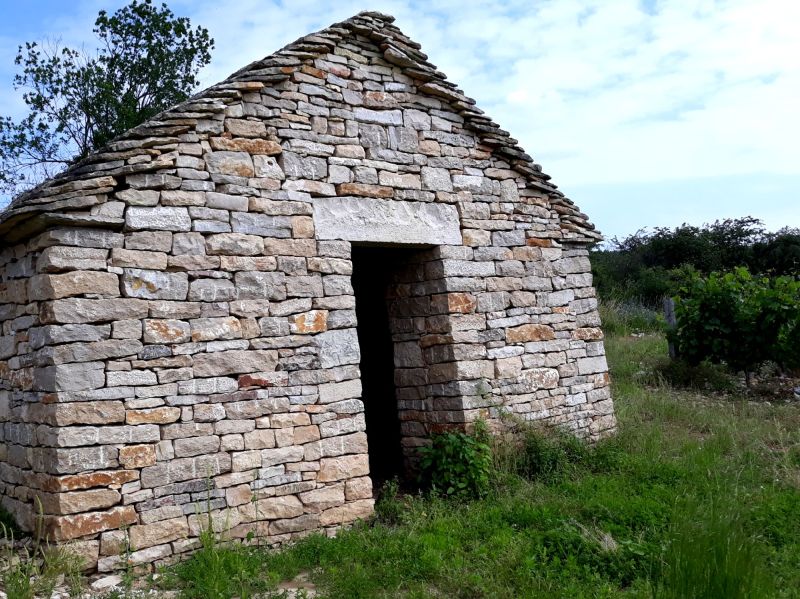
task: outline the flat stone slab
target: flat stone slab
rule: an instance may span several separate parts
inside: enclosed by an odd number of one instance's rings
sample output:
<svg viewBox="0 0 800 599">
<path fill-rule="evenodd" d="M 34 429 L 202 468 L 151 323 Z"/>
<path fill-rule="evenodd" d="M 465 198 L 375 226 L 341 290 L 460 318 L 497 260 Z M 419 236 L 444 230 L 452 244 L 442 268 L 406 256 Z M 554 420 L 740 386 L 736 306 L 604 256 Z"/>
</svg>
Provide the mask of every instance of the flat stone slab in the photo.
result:
<svg viewBox="0 0 800 599">
<path fill-rule="evenodd" d="M 317 240 L 343 240 L 347 241 L 423 245 L 457 245 L 462 243 L 459 219 L 456 208 L 452 205 L 393 200 L 349 197 L 333 197 L 314 199 L 314 221 Z"/>
</svg>

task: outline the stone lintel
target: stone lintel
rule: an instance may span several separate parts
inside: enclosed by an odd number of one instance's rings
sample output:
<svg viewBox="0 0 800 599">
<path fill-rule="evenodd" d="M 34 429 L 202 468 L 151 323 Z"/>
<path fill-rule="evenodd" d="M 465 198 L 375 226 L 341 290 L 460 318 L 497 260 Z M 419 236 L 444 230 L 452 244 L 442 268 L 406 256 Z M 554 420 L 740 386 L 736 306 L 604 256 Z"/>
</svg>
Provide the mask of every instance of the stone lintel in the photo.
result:
<svg viewBox="0 0 800 599">
<path fill-rule="evenodd" d="M 317 239 L 323 240 L 344 240 L 354 242 L 366 242 L 411 245 L 456 245 L 462 242 L 459 219 L 456 208 L 450 205 L 408 201 L 347 197 L 315 198 L 314 203 L 314 220 Z"/>
</svg>

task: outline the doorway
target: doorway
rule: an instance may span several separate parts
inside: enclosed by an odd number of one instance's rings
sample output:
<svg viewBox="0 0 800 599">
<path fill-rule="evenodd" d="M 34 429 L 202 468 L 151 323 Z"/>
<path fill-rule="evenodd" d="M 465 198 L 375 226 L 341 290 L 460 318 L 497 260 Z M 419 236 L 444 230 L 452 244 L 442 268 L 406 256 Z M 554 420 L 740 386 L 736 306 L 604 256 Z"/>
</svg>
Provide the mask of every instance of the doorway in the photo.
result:
<svg viewBox="0 0 800 599">
<path fill-rule="evenodd" d="M 389 294 L 399 250 L 387 248 L 352 246 L 353 275 L 352 280 L 356 302 L 357 331 L 361 356 L 360 369 L 369 451 L 370 470 L 374 488 L 380 488 L 386 480 L 403 476 L 403 455 L 401 443 L 401 431 L 394 376 L 394 347 L 389 312 Z"/>
</svg>

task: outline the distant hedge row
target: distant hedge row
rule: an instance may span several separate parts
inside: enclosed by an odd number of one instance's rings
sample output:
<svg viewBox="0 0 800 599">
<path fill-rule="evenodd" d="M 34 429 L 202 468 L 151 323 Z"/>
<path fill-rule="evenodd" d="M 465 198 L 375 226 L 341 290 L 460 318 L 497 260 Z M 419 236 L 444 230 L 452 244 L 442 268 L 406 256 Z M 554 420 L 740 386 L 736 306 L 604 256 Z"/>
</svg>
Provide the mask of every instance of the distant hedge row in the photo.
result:
<svg viewBox="0 0 800 599">
<path fill-rule="evenodd" d="M 593 252 L 592 261 L 595 285 L 601 298 L 613 298 L 638 301 L 651 306 L 659 305 L 663 297 L 675 295 L 679 288 L 691 279 L 693 271 L 705 276 L 716 271 L 729 271 L 743 266 L 753 273 L 774 276 L 800 276 L 800 229 L 783 229 L 777 232 L 767 232 L 759 219 L 746 217 L 720 221 L 698 227 L 685 224 L 674 229 L 658 228 L 648 232 L 641 230 L 623 239 L 614 238 L 606 247 Z"/>
</svg>

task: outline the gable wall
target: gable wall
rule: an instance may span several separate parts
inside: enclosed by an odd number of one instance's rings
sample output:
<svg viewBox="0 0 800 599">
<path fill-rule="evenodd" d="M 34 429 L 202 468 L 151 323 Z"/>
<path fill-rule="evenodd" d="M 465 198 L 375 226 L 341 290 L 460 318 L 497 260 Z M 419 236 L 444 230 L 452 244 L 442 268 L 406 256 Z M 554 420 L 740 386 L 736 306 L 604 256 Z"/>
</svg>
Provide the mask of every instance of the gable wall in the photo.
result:
<svg viewBox="0 0 800 599">
<path fill-rule="evenodd" d="M 390 297 L 404 447 L 409 458 L 431 431 L 484 418 L 497 423 L 503 411 L 563 425 L 592 440 L 614 429 L 614 416 L 586 249 L 561 242 L 559 219 L 546 196 L 461 126 L 463 120 L 439 98 L 416 92 L 415 81 L 385 61 L 370 41 L 358 39 L 319 59 L 287 60 L 276 72 L 291 79 L 266 88 L 259 82 L 239 83 L 240 98 L 219 109 L 189 109 L 164 126 L 181 126 L 146 144 L 147 155 L 114 157 L 142 172 L 110 178 L 99 172 L 87 190 L 67 188 L 65 193 L 92 206 L 87 214 L 125 223 L 120 231 L 58 226 L 3 253 L 0 418 L 4 443 L 0 476 L 3 503 L 30 527 L 34 496 L 42 497 L 49 532 L 59 539 L 79 538 L 102 570 L 118 569 L 123 538 L 128 534 L 135 563 L 158 563 L 195 547 L 201 523 L 196 514 L 210 505 L 216 526 L 241 539 L 251 532 L 277 543 L 314 529 L 338 526 L 371 513 L 372 499 L 360 389 L 349 242 L 315 237 L 314 198 L 335 197 L 355 205 L 364 198 L 455 206 L 464 243 L 431 248 L 398 276 Z"/>
</svg>

